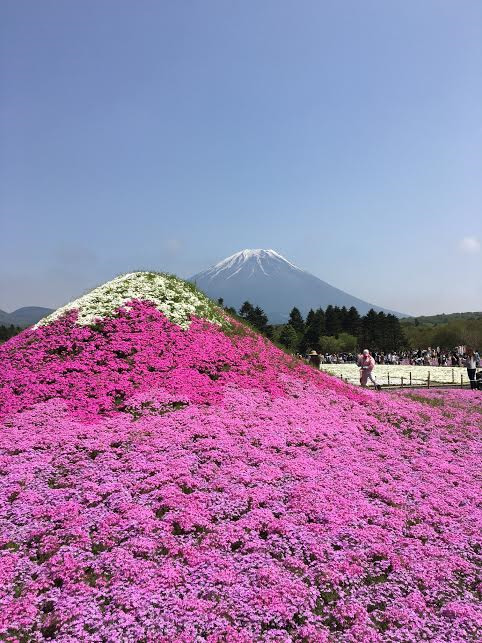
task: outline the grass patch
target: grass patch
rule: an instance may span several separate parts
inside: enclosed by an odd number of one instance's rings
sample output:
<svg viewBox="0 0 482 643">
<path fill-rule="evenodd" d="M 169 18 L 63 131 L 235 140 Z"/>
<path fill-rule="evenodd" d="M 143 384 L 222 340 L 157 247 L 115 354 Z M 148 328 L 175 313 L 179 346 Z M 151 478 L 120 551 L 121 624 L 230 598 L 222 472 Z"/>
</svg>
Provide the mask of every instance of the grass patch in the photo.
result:
<svg viewBox="0 0 482 643">
<path fill-rule="evenodd" d="M 413 393 L 406 395 L 406 396 L 414 401 L 429 405 L 433 407 L 438 408 L 445 406 L 445 400 L 440 398 L 429 398 Z"/>
</svg>

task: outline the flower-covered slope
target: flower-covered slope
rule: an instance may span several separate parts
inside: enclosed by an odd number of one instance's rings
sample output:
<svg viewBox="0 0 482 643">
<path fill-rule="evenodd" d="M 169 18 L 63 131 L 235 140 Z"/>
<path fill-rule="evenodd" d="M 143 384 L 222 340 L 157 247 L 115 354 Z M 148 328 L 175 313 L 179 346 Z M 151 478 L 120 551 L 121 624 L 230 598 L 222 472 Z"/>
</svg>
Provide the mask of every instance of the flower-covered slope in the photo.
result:
<svg viewBox="0 0 482 643">
<path fill-rule="evenodd" d="M 60 308 L 37 323 L 37 327 L 50 323 L 71 311 L 77 311 L 76 320 L 78 324 L 87 325 L 92 324 L 96 319 L 111 316 L 121 307 L 134 299 L 138 299 L 151 302 L 174 323 L 184 328 L 188 326 L 192 315 L 219 324 L 223 322 L 223 316 L 209 299 L 188 282 L 183 281 L 170 274 L 149 272 L 135 272 L 122 275 L 106 283 L 83 296 Z"/>
<path fill-rule="evenodd" d="M 478 392 L 408 394 L 391 397 L 354 388 L 300 364 L 236 322 L 224 323 L 221 311 L 210 309 L 222 325 L 171 311 L 169 320 L 161 300 L 137 293 L 134 280 L 130 285 L 133 297 L 116 310 L 101 300 L 88 309 L 94 324 L 80 323 L 76 310 L 10 340 L 0 350 L 0 641 L 242 641 L 476 641 L 482 625 L 480 610 L 481 517 L 480 510 L 480 425 L 482 406 Z"/>
</svg>

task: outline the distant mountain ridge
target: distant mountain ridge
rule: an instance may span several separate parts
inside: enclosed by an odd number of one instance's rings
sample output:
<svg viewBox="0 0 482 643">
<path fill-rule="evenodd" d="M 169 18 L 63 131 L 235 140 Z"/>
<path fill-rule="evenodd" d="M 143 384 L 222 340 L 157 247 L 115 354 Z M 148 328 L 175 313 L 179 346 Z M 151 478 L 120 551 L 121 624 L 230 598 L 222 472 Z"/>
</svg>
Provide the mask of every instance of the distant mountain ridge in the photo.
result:
<svg viewBox="0 0 482 643">
<path fill-rule="evenodd" d="M 482 311 L 467 311 L 469 312 L 443 313 L 426 316 L 407 317 L 403 321 L 404 324 L 419 325 L 439 325 L 448 323 L 454 321 L 460 321 L 482 319 Z"/>
<path fill-rule="evenodd" d="M 377 312 L 392 313 L 399 317 L 406 317 L 404 313 L 390 310 L 362 300 L 331 285 L 297 266 L 273 249 L 247 249 L 230 256 L 204 271 L 192 276 L 189 280 L 213 299 L 223 298 L 224 304 L 238 309 L 246 299 L 256 306 L 260 306 L 268 316 L 271 323 L 282 323 L 287 321 L 291 309 L 296 306 L 304 316 L 312 308 L 325 308 L 329 305 L 337 306 L 356 307 L 360 314 L 364 314 L 372 308 Z"/>
<path fill-rule="evenodd" d="M 0 310 L 0 325 L 4 325 L 8 326 L 13 325 L 25 328 L 38 322 L 39 320 L 53 312 L 53 309 L 42 307 L 30 306 L 32 307 L 22 307 L 10 313 Z"/>
</svg>

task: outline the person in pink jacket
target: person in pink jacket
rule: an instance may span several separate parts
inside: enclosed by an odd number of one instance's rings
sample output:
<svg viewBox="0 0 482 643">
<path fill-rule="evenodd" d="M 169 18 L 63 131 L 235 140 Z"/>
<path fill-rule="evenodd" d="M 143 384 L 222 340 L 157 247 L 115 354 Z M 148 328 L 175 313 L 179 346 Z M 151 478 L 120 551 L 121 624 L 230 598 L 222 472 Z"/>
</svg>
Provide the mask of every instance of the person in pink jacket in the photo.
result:
<svg viewBox="0 0 482 643">
<path fill-rule="evenodd" d="M 375 366 L 375 360 L 370 354 L 369 350 L 365 349 L 358 359 L 358 365 L 360 368 L 360 383 L 363 388 L 367 386 L 368 379 L 373 383 L 377 390 L 381 390 L 381 386 L 377 383 L 376 379 L 373 375 L 372 372 Z"/>
</svg>

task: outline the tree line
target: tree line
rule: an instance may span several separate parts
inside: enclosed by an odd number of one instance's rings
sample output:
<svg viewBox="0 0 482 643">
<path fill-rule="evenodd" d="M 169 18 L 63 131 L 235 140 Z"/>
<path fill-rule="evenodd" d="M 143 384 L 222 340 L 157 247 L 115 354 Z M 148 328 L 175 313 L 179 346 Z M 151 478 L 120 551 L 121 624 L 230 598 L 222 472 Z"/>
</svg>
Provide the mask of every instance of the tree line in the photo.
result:
<svg viewBox="0 0 482 643">
<path fill-rule="evenodd" d="M 232 308 L 226 308 L 227 312 L 240 317 L 264 335 L 276 341 L 287 349 L 296 352 L 304 353 L 309 350 L 333 353 L 340 352 L 355 352 L 357 348 L 366 346 L 375 351 L 389 351 L 400 350 L 407 347 L 407 342 L 398 318 L 393 314 L 376 313 L 372 308 L 365 316 L 361 316 L 355 307 L 348 308 L 329 305 L 326 309 L 319 308 L 315 310 L 310 309 L 305 320 L 296 306 L 291 310 L 287 324 L 274 326 L 269 324 L 267 314 L 258 306 L 253 306 L 249 301 L 245 301 L 238 312 Z M 224 301 L 221 299 L 217 302 L 222 306 Z"/>
<path fill-rule="evenodd" d="M 408 343 L 411 348 L 426 347 L 439 347 L 444 350 L 451 350 L 456 346 L 462 345 L 471 346 L 477 349 L 482 349 L 482 317 L 474 318 L 450 317 L 447 322 L 429 321 L 430 322 L 419 321 L 423 318 L 415 318 L 415 320 L 402 320 L 402 327 Z"/>
<path fill-rule="evenodd" d="M 24 329 L 13 325 L 8 326 L 4 325 L 0 325 L 0 344 L 6 341 L 20 332 Z"/>
<path fill-rule="evenodd" d="M 249 301 L 245 301 L 238 311 L 232 307 L 225 307 L 223 298 L 218 298 L 217 303 L 227 312 L 234 317 L 238 317 L 245 321 L 261 333 L 271 339 L 273 338 L 274 331 L 274 327 L 268 323 L 268 318 L 264 311 L 258 306 L 253 306 Z"/>
<path fill-rule="evenodd" d="M 394 315 L 381 312 L 377 313 L 371 308 L 366 315 L 361 316 L 355 307 L 348 308 L 329 305 L 326 309 L 309 310 L 305 320 L 296 307 L 291 310 L 288 323 L 282 327 L 278 340 L 287 348 L 304 353 L 309 349 L 325 353 L 354 352 L 359 348 L 369 347 L 373 351 L 389 351 L 400 350 L 406 347 L 406 339 L 401 328 L 399 319 Z"/>
<path fill-rule="evenodd" d="M 448 351 L 459 345 L 468 345 L 482 349 L 482 313 L 462 313 L 455 315 L 438 316 L 442 319 L 420 318 L 398 319 L 395 315 L 370 309 L 366 315 L 361 316 L 355 307 L 348 308 L 329 305 L 326 309 L 309 310 L 305 320 L 296 306 L 291 310 L 287 324 L 273 326 L 268 323 L 268 317 L 262 309 L 246 300 L 238 311 L 233 308 L 225 308 L 230 314 L 240 317 L 260 332 L 292 352 L 304 353 L 310 349 L 325 353 L 353 352 L 366 347 L 373 351 L 382 352 L 424 349 L 428 347 L 438 347 Z M 219 304 L 223 305 L 223 300 L 219 300 Z"/>
</svg>

